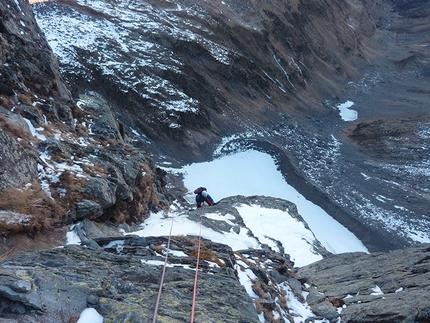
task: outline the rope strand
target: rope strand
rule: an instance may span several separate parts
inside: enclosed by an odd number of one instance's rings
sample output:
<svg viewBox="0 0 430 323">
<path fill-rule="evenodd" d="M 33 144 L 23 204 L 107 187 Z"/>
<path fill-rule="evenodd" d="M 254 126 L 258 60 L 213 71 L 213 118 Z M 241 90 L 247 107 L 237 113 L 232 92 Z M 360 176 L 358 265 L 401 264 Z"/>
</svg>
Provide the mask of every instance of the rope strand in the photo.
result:
<svg viewBox="0 0 430 323">
<path fill-rule="evenodd" d="M 161 279 L 158 294 L 155 308 L 154 312 L 153 323 L 156 323 L 158 312 L 159 305 L 161 297 L 162 289 L 164 282 L 164 278 L 167 265 L 169 249 L 171 238 L 172 231 L 173 225 L 173 216 L 172 218 L 171 225 L 168 240 L 164 264 Z"/>
<path fill-rule="evenodd" d="M 198 251 L 197 256 L 196 269 L 194 281 L 194 287 L 193 294 L 192 307 L 191 314 L 190 323 L 193 323 L 194 321 L 195 307 L 196 299 L 197 285 L 198 273 L 200 254 L 201 237 L 202 227 L 202 218 L 204 210 L 204 205 L 202 202 L 202 209 L 200 217 L 200 229 L 198 241 Z"/>
</svg>

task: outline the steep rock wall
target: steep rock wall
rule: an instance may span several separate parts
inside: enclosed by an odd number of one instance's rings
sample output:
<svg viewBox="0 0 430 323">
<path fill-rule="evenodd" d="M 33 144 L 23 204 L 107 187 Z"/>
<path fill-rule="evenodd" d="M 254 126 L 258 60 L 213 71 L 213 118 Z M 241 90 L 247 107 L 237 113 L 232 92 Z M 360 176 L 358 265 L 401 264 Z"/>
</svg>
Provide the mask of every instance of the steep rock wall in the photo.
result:
<svg viewBox="0 0 430 323">
<path fill-rule="evenodd" d="M 2 236 L 7 237 L 1 248 L 2 252 L 8 252 L 18 244 L 8 241 L 10 234 L 23 231 L 32 234 L 86 218 L 96 219 L 100 221 L 124 222 L 142 221 L 151 211 L 166 207 L 169 202 L 164 187 L 163 171 L 158 169 L 145 151 L 132 146 L 109 103 L 91 92 L 72 100 L 71 92 L 60 74 L 57 59 L 36 22 L 31 7 L 27 1 L 12 1 L 0 1 L 0 147 L 1 156 L 0 193 L 0 229 Z"/>
</svg>

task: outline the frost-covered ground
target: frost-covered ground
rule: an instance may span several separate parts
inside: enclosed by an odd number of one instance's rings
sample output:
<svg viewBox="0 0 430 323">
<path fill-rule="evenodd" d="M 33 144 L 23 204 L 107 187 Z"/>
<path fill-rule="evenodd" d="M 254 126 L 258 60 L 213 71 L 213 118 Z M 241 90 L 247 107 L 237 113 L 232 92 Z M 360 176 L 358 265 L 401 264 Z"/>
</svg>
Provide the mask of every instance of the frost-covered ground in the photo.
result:
<svg viewBox="0 0 430 323">
<path fill-rule="evenodd" d="M 97 1 L 79 0 L 70 6 L 54 3 L 41 3 L 34 6 L 35 16 L 44 33 L 49 44 L 59 59 L 61 72 L 75 78 L 79 77 L 90 82 L 94 81 L 94 72 L 99 73 L 116 85 L 121 93 L 135 93 L 160 112 L 158 122 L 169 123 L 170 128 L 180 127 L 173 120 L 184 112 L 197 113 L 199 109 L 199 102 L 182 91 L 170 80 L 164 76 L 166 71 L 180 75 L 183 63 L 179 57 L 168 48 L 154 41 L 160 34 L 183 41 L 197 42 L 211 54 L 218 62 L 229 65 L 229 56 L 233 51 L 217 44 L 200 34 L 208 35 L 212 34 L 204 24 L 216 24 L 207 14 L 198 12 L 191 8 L 184 9 L 178 4 L 161 9 L 148 3 L 129 1 L 118 2 L 112 1 Z M 99 13 L 95 15 L 88 14 L 87 10 Z M 188 15 L 182 15 L 186 11 Z"/>
</svg>

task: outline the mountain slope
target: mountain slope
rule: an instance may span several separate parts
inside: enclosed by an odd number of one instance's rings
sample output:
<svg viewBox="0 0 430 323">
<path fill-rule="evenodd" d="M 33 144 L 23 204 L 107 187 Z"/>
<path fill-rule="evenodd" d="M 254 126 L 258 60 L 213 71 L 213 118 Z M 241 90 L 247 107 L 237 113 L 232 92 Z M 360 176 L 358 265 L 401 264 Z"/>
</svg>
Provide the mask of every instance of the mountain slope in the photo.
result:
<svg viewBox="0 0 430 323">
<path fill-rule="evenodd" d="M 63 241 L 54 233 L 55 239 L 43 238 L 28 241 L 27 233 L 30 237 L 40 237 L 40 232 L 52 231 L 65 225 L 84 218 L 89 218 L 112 222 L 141 221 L 153 210 L 165 209 L 169 203 L 164 187 L 163 172 L 157 168 L 145 152 L 125 142 L 121 128 L 107 102 L 100 97 L 83 95 L 79 101 L 71 99 L 71 94 L 58 69 L 58 62 L 36 22 L 28 1 L 16 1 L 0 1 L 1 24 L 0 71 L 0 125 L 1 176 L 0 185 L 0 230 L 5 240 L 0 252 L 5 255 L 41 245 L 52 246 L 52 241 Z M 23 238 L 14 239 L 14 233 L 24 233 Z"/>
<path fill-rule="evenodd" d="M 178 165 L 212 158 L 216 143 L 224 145 L 223 152 L 229 151 L 229 141 L 273 152 L 281 162 L 279 168 L 295 180 L 292 184 L 307 198 L 319 205 L 358 236 L 372 250 L 391 250 L 418 241 L 428 241 L 427 187 L 423 178 L 428 160 L 426 152 L 427 100 L 425 95 L 426 38 L 428 27 L 425 22 L 427 3 L 419 1 L 406 5 L 397 2 L 317 1 L 310 3 L 304 1 L 260 3 L 256 1 L 238 2 L 233 1 L 213 2 L 200 1 L 146 2 L 139 5 L 132 1 L 118 3 L 110 2 L 79 1 L 75 2 L 50 2 L 33 6 L 37 17 L 60 61 L 63 74 L 73 86 L 75 95 L 90 90 L 108 98 L 127 135 L 152 154 L 157 163 L 168 162 Z M 351 99 L 360 116 L 357 122 L 342 122 L 338 114 L 338 105 Z M 392 138 L 385 135 L 375 145 L 372 136 L 387 133 L 387 127 L 399 128 L 405 123 L 407 111 L 416 111 L 405 132 L 394 130 Z M 390 121 L 366 125 L 389 117 L 399 118 L 399 125 Z M 421 10 L 421 17 L 417 17 L 416 10 Z M 416 138 L 412 144 L 409 140 L 412 135 Z"/>
<path fill-rule="evenodd" d="M 428 83 L 427 2 L 294 1 L 283 3 L 182 1 L 174 2 L 134 2 L 62 1 L 33 6 L 41 25 L 54 21 L 44 32 L 57 31 L 47 39 L 59 58 L 64 81 L 56 68 L 55 59 L 35 24 L 26 1 L 0 1 L 1 22 L 1 163 L 0 226 L 3 238 L 0 283 L 1 314 L 4 322 L 75 321 L 83 308 L 94 307 L 112 321 L 134 318 L 137 323 L 151 316 L 161 269 L 158 264 L 166 243 L 166 237 L 126 237 L 118 234 L 118 224 L 129 231 L 148 216 L 168 207 L 173 201 L 183 209 L 185 191 L 179 180 L 153 163 L 180 166 L 186 162 L 203 160 L 243 149 L 255 149 L 272 153 L 284 174 L 309 197 L 357 234 L 371 251 L 394 249 L 428 239 L 428 195 L 426 177 L 428 138 L 426 88 Z M 206 240 L 201 273 L 203 288 L 197 314 L 201 320 L 247 321 L 334 322 L 392 321 L 428 322 L 428 305 L 419 294 L 428 290 L 428 244 L 417 245 L 387 253 L 329 255 L 308 231 L 305 240 L 287 245 L 292 255 L 303 245 L 317 262 L 295 269 L 281 241 L 267 234 L 257 238 L 234 211 L 234 203 L 246 204 L 262 197 L 227 199 L 228 211 L 205 218 L 205 224 L 217 233 L 246 234 L 241 243 L 252 241 L 256 249 L 237 250 Z M 175 237 L 166 286 L 167 302 L 162 303 L 160 316 L 167 320 L 188 320 L 193 271 L 186 266 L 195 265 L 195 237 Z M 82 239 L 81 245 L 23 253 L 10 257 L 12 253 L 41 246 L 42 237 L 65 224 L 73 224 Z M 360 119 L 346 125 L 339 116 L 338 104 L 352 99 Z M 264 198 L 270 209 L 278 202 L 281 210 L 270 211 L 270 215 L 285 213 L 285 203 L 293 223 L 306 227 L 289 202 Z M 184 211 L 179 215 L 197 223 L 200 217 L 197 211 Z M 15 231 L 24 232 L 27 240 L 12 238 Z M 46 245 L 60 244 L 51 240 Z"/>
<path fill-rule="evenodd" d="M 133 1 L 117 2 L 78 1 L 74 2 L 51 2 L 35 5 L 36 15 L 54 51 L 60 57 L 62 74 L 77 88 L 75 92 L 93 90 L 97 91 L 117 104 L 119 117 L 130 123 L 134 115 L 146 115 L 129 124 L 175 156 L 190 159 L 209 155 L 208 143 L 219 141 L 219 137 L 266 125 L 279 113 L 306 114 L 321 113 L 320 99 L 338 92 L 337 83 L 359 77 L 358 66 L 370 56 L 365 44 L 372 35 L 375 27 L 363 6 L 354 2 L 315 1 L 311 4 L 302 2 L 272 1 L 269 5 L 255 1 L 205 1 L 147 2 L 139 5 Z"/>
<path fill-rule="evenodd" d="M 21 174 L 7 180 L 4 189 L 17 183 L 19 187 L 33 179 L 40 183 L 27 193 L 36 201 L 45 192 L 43 208 L 54 223 L 72 222 L 85 217 L 122 222 L 143 219 L 150 209 L 165 208 L 174 198 L 181 198 L 182 191 L 165 189 L 165 173 L 154 166 L 148 155 L 159 164 L 165 162 L 177 164 L 212 158 L 216 143 L 222 142 L 221 153 L 230 152 L 237 146 L 266 150 L 276 156 L 281 170 L 306 197 L 321 206 L 358 236 L 370 250 L 392 250 L 415 242 L 428 240 L 428 190 L 426 179 L 427 159 L 426 68 L 426 2 L 417 1 L 407 5 L 399 2 L 369 3 L 325 1 L 260 4 L 256 2 L 163 2 L 139 4 L 133 1 L 117 3 L 76 1 L 41 3 L 33 6 L 50 44 L 59 58 L 62 72 L 74 96 L 73 102 L 66 102 L 70 97 L 48 59 L 36 62 L 48 66 L 46 80 L 55 79 L 45 87 L 39 81 L 29 82 L 15 94 L 9 84 L 5 85 L 2 103 L 9 137 L 25 140 L 19 146 L 35 148 L 34 155 L 8 159 L 8 166 L 23 159 L 22 173 L 10 168 L 6 174 Z M 34 29 L 25 29 L 35 23 L 17 18 L 2 26 L 2 37 L 11 41 L 35 35 L 36 47 L 46 45 Z M 347 99 L 355 100 L 360 120 L 346 124 L 338 117 L 337 105 Z M 19 69 L 10 55 L 3 55 L 3 69 L 13 85 L 13 74 L 6 71 L 13 67 L 16 72 L 38 75 L 38 66 Z M 13 209 L 6 203 L 3 207 L 23 215 L 15 222 L 19 230 L 31 205 Z M 18 2 L 11 13 L 4 6 L 4 14 L 16 15 L 25 4 Z M 418 112 L 406 123 L 409 109 Z M 4 151 L 20 149 L 6 143 Z M 29 61 L 35 61 L 30 51 L 24 51 Z M 39 210 L 35 223 L 47 214 Z M 390 127 L 402 128 L 406 124 L 406 128 L 387 133 Z M 16 191 L 3 195 L 6 202 Z M 387 116 L 397 120 L 391 124 Z M 57 203 L 49 201 L 50 194 Z"/>
</svg>

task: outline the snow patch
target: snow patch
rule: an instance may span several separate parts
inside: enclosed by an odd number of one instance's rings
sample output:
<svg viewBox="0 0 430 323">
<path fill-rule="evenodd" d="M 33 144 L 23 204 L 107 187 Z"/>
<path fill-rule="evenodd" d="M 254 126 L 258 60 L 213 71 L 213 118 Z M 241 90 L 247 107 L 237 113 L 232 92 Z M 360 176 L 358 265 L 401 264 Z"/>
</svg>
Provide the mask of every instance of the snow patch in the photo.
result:
<svg viewBox="0 0 430 323">
<path fill-rule="evenodd" d="M 93 308 L 85 308 L 87 309 L 83 310 L 77 323 L 103 323 L 103 317 Z"/>
<path fill-rule="evenodd" d="M 358 112 L 349 108 L 354 105 L 354 102 L 348 100 L 345 103 L 337 105 L 337 110 L 338 108 L 342 120 L 347 121 L 353 121 L 357 119 L 358 117 Z"/>
<path fill-rule="evenodd" d="M 373 289 L 372 287 L 373 292 L 369 295 L 371 295 L 375 296 L 382 295 L 384 294 L 380 288 L 380 287 L 376 285 Z"/>
</svg>

